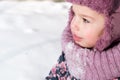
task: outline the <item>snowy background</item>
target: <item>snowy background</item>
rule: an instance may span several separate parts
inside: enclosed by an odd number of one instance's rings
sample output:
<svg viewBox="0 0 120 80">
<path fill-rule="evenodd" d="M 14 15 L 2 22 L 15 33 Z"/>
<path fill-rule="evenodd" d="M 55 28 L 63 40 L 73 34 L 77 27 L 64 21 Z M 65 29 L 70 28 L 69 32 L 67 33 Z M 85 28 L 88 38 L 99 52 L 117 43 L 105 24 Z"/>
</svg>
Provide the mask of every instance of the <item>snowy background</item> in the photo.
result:
<svg viewBox="0 0 120 80">
<path fill-rule="evenodd" d="M 44 80 L 45 75 L 48 75 L 49 71 L 52 67 L 56 63 L 58 58 L 61 53 L 61 41 L 60 43 L 61 35 L 63 30 L 67 24 L 68 14 L 68 10 L 71 4 L 63 2 L 59 3 L 58 3 L 47 1 L 39 2 L 35 1 L 27 2 L 15 2 L 1 1 L 0 4 L 0 80 Z"/>
</svg>

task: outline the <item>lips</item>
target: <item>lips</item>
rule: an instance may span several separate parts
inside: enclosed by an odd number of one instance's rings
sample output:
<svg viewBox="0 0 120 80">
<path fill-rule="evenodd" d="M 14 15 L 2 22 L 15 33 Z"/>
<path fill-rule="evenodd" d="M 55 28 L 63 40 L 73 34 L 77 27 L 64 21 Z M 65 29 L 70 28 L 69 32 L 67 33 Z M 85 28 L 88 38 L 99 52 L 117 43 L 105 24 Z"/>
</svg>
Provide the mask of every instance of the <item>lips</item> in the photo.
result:
<svg viewBox="0 0 120 80">
<path fill-rule="evenodd" d="M 82 38 L 77 36 L 77 35 L 74 34 L 73 37 L 74 40 L 77 41 L 81 41 L 82 39 Z"/>
</svg>

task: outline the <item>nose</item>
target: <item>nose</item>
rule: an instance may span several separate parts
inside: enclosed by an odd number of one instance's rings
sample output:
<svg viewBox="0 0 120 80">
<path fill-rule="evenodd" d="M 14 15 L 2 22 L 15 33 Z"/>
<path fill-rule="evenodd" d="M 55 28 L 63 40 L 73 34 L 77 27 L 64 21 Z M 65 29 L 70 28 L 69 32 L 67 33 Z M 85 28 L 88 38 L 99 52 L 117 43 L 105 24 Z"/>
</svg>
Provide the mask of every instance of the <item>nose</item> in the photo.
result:
<svg viewBox="0 0 120 80">
<path fill-rule="evenodd" d="M 74 31 L 80 31 L 80 25 L 79 21 L 77 17 L 74 17 L 71 22 L 71 29 Z"/>
</svg>

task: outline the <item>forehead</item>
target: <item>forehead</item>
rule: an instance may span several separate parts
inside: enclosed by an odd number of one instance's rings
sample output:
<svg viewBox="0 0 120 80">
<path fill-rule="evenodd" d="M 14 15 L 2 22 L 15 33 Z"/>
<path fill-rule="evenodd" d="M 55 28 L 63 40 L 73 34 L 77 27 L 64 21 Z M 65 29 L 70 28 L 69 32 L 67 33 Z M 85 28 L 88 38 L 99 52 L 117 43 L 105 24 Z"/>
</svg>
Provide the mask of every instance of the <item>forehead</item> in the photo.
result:
<svg viewBox="0 0 120 80">
<path fill-rule="evenodd" d="M 99 13 L 92 9 L 86 6 L 79 5 L 75 4 L 72 5 L 72 10 L 76 13 L 82 15 L 89 16 L 87 17 L 95 18 L 99 15 L 101 15 Z"/>
</svg>

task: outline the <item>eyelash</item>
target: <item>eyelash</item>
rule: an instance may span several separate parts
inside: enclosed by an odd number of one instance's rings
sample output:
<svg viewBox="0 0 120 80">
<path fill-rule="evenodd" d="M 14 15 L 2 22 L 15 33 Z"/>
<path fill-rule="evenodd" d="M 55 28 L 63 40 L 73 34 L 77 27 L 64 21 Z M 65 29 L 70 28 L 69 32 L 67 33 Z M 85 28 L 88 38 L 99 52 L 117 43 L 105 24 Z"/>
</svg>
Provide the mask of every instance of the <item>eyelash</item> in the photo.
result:
<svg viewBox="0 0 120 80">
<path fill-rule="evenodd" d="M 84 23 L 90 23 L 90 21 L 86 20 L 88 19 L 82 18 Z"/>
<path fill-rule="evenodd" d="M 84 23 L 90 23 L 90 21 L 86 20 L 88 19 L 82 18 Z M 74 11 L 73 13 L 73 17 L 75 15 Z"/>
</svg>

